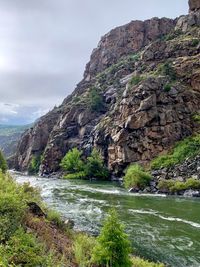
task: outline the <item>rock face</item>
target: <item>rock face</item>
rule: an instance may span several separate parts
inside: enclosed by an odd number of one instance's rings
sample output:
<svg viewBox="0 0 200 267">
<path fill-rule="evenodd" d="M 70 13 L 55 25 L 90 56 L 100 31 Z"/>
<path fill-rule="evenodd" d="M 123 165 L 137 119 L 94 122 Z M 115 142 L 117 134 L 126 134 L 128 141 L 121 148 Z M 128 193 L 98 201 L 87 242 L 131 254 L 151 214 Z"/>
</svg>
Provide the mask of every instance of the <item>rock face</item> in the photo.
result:
<svg viewBox="0 0 200 267">
<path fill-rule="evenodd" d="M 198 0 L 189 0 L 189 7 L 190 11 L 195 11 L 200 9 L 200 1 Z"/>
<path fill-rule="evenodd" d="M 200 37 L 199 24 L 200 12 L 194 12 L 175 20 L 154 18 L 145 22 L 134 21 L 124 26 L 116 28 L 102 38 L 97 48 L 93 51 L 90 61 L 87 65 L 83 79 L 72 94 L 64 100 L 62 105 L 41 118 L 33 127 L 24 134 L 19 144 L 15 160 L 15 168 L 19 170 L 26 170 L 33 156 L 42 156 L 40 174 L 48 174 L 59 170 L 59 164 L 62 158 L 69 149 L 76 147 L 81 148 L 86 156 L 94 146 L 98 148 L 111 172 L 120 174 L 128 164 L 135 162 L 146 164 L 155 156 L 166 151 L 176 142 L 198 130 L 198 125 L 192 116 L 200 111 L 200 64 L 199 60 L 200 46 L 199 41 Z M 104 100 L 104 106 L 101 111 L 92 111 L 89 105 L 89 90 L 95 87 Z"/>
<path fill-rule="evenodd" d="M 107 34 L 103 36 L 96 49 L 92 53 L 90 60 L 90 62 L 86 65 L 86 69 L 84 75 L 85 79 L 89 80 L 97 74 L 118 61 L 122 56 L 129 55 L 130 53 L 134 53 L 138 51 L 143 47 L 162 36 L 168 34 L 174 27 L 175 21 L 170 19 L 164 18 L 163 19 L 153 18 L 154 19 L 143 21 L 133 21 L 126 25 L 117 28 L 112 30 Z"/>
</svg>

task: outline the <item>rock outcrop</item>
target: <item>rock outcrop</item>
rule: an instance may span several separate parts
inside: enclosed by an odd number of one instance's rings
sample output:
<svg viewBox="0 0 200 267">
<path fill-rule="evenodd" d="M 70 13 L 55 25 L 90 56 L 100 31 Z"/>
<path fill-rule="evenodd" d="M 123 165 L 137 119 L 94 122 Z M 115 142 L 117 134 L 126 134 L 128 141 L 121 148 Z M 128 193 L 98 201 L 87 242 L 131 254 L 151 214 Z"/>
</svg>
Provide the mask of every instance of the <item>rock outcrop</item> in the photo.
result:
<svg viewBox="0 0 200 267">
<path fill-rule="evenodd" d="M 191 11 L 195 11 L 200 9 L 200 1 L 198 0 L 189 0 L 189 10 Z"/>
<path fill-rule="evenodd" d="M 145 22 L 134 21 L 124 26 L 116 28 L 102 38 L 97 48 L 93 51 L 90 61 L 86 67 L 84 78 L 77 86 L 74 92 L 64 100 L 62 105 L 41 118 L 33 127 L 24 134 L 18 146 L 18 150 L 15 159 L 15 168 L 26 171 L 33 156 L 42 155 L 40 170 L 41 174 L 48 174 L 59 170 L 59 163 L 66 152 L 73 147 L 78 147 L 87 155 L 94 146 L 98 147 L 108 167 L 113 173 L 120 174 L 129 163 L 139 162 L 145 165 L 155 156 L 166 151 L 176 142 L 194 133 L 198 127 L 192 116 L 200 111 L 200 42 L 200 32 L 198 26 L 200 22 L 200 13 L 197 11 L 175 20 L 154 18 Z M 89 105 L 89 93 L 91 88 L 95 88 L 103 98 L 104 106 L 101 110 L 93 111 Z"/>
</svg>

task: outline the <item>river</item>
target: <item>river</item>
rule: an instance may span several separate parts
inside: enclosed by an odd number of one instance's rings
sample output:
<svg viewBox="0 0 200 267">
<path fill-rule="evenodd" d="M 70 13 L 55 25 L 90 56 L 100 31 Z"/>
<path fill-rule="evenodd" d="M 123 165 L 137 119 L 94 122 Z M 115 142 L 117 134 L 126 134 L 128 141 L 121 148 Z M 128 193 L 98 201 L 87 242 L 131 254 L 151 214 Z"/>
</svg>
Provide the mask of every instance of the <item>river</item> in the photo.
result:
<svg viewBox="0 0 200 267">
<path fill-rule="evenodd" d="M 29 176 L 14 173 L 14 176 L 19 183 L 30 182 L 31 185 L 41 188 L 42 197 L 48 206 L 60 212 L 64 218 L 69 218 L 74 220 L 76 229 L 94 233 L 98 232 L 103 218 L 111 207 L 115 207 L 119 213 L 121 221 L 125 224 L 127 231 L 132 242 L 135 253 L 148 259 L 161 261 L 165 263 L 169 266 L 178 267 L 200 267 L 200 199 L 185 198 L 147 195 L 138 195 L 129 193 L 116 183 L 106 182 L 96 182 L 54 179 Z"/>
</svg>

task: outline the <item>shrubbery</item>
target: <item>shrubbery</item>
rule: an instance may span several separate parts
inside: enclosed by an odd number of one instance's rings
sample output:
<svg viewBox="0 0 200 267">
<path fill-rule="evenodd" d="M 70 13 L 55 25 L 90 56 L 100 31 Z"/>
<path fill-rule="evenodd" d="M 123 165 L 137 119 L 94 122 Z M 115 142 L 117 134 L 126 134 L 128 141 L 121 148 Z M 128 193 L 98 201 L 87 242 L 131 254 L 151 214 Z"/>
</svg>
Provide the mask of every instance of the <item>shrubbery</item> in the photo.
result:
<svg viewBox="0 0 200 267">
<path fill-rule="evenodd" d="M 7 163 L 2 152 L 1 151 L 0 149 L 0 168 L 4 174 L 6 172 L 8 168 Z"/>
<path fill-rule="evenodd" d="M 168 180 L 164 180 L 164 179 L 159 182 L 158 185 L 159 190 L 164 191 L 168 191 L 172 193 L 178 192 L 190 189 L 200 189 L 200 180 L 194 179 L 195 178 L 191 178 L 184 182 L 172 180 L 173 179 Z"/>
<path fill-rule="evenodd" d="M 152 178 L 150 174 L 149 173 L 144 171 L 144 170 L 140 165 L 136 164 L 134 165 L 130 165 L 126 171 L 124 178 L 124 186 L 127 188 L 131 188 L 131 187 L 140 189 L 144 189 L 147 185 L 148 186 Z"/>
<path fill-rule="evenodd" d="M 92 256 L 93 250 L 96 244 L 96 239 L 93 237 L 89 236 L 86 234 L 78 234 L 75 239 L 73 249 L 74 247 L 74 252 L 76 260 L 79 265 L 79 267 L 88 267 L 92 266 Z"/>
<path fill-rule="evenodd" d="M 41 155 L 33 155 L 30 163 L 28 167 L 28 173 L 31 174 L 37 174 L 39 172 L 39 168 L 41 163 Z"/>
<path fill-rule="evenodd" d="M 86 178 L 86 179 L 90 178 L 105 179 L 107 178 L 109 173 L 108 172 L 107 168 L 103 165 L 103 160 L 99 152 L 95 149 L 93 149 L 91 155 L 85 160 L 80 159 L 82 155 L 82 151 L 79 151 L 76 147 L 68 152 L 67 153 L 63 159 L 61 163 L 61 166 L 66 173 L 63 178 L 72 179 L 82 179 Z"/>
<path fill-rule="evenodd" d="M 164 264 L 158 263 L 153 263 L 142 259 L 137 257 L 133 257 L 135 258 L 132 258 L 132 263 L 133 265 L 131 266 L 136 267 L 164 267 Z"/>
<path fill-rule="evenodd" d="M 89 108 L 92 110 L 90 111 L 102 112 L 100 111 L 104 110 L 104 104 L 102 95 L 98 92 L 100 91 L 94 87 L 90 89 L 88 97 L 88 102 Z"/>
<path fill-rule="evenodd" d="M 197 135 L 192 137 L 189 137 L 177 143 L 174 148 L 169 154 L 165 155 L 159 156 L 152 161 L 151 166 L 152 169 L 158 169 L 166 167 L 174 166 L 176 164 L 183 162 L 186 158 L 193 157 L 200 153 L 200 134 Z"/>
<path fill-rule="evenodd" d="M 115 210 L 110 210 L 109 214 L 104 223 L 99 236 L 97 239 L 97 243 L 94 249 L 92 258 L 94 263 L 101 264 L 108 267 L 130 267 L 132 266 L 130 254 L 131 252 L 131 246 L 128 237 L 124 231 L 124 226 L 120 222 L 117 214 Z"/>
<path fill-rule="evenodd" d="M 62 160 L 60 166 L 66 171 L 70 173 L 76 173 L 82 171 L 84 166 L 83 165 L 83 161 L 81 160 L 82 152 L 77 149 L 78 148 L 74 148 L 68 152 Z"/>
<path fill-rule="evenodd" d="M 17 185 L 9 175 L 7 174 L 0 173 L 0 266 L 6 267 L 9 266 L 26 266 L 35 267 L 40 266 L 44 267 L 63 266 L 61 265 L 57 265 L 57 259 L 53 255 L 52 251 L 47 251 L 44 245 L 37 240 L 34 235 L 30 233 L 26 233 L 24 229 L 24 225 L 25 217 L 27 213 L 27 203 L 29 202 L 36 201 L 40 202 L 40 198 L 36 189 L 36 191 L 27 184 L 23 186 Z"/>
<path fill-rule="evenodd" d="M 133 76 L 129 82 L 129 87 L 137 85 L 144 79 L 142 76 L 138 75 L 137 76 Z"/>
</svg>

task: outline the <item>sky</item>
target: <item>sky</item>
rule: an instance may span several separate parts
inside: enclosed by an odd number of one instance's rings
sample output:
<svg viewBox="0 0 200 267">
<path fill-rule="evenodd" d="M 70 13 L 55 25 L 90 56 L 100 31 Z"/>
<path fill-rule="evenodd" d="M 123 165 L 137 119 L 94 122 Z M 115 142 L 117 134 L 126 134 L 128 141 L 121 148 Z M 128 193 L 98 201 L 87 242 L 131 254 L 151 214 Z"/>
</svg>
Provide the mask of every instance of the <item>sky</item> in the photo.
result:
<svg viewBox="0 0 200 267">
<path fill-rule="evenodd" d="M 116 27 L 127 23 L 133 20 L 143 20 L 155 17 L 165 17 L 174 18 L 183 14 L 187 14 L 188 8 L 187 0 L 105 0 L 0 0 L 0 124 L 27 124 L 32 122 L 36 119 L 50 110 L 56 105 L 61 104 L 64 98 L 72 92 L 78 82 L 82 79 L 85 66 L 89 60 L 91 52 L 97 45 L 101 36 Z"/>
</svg>

